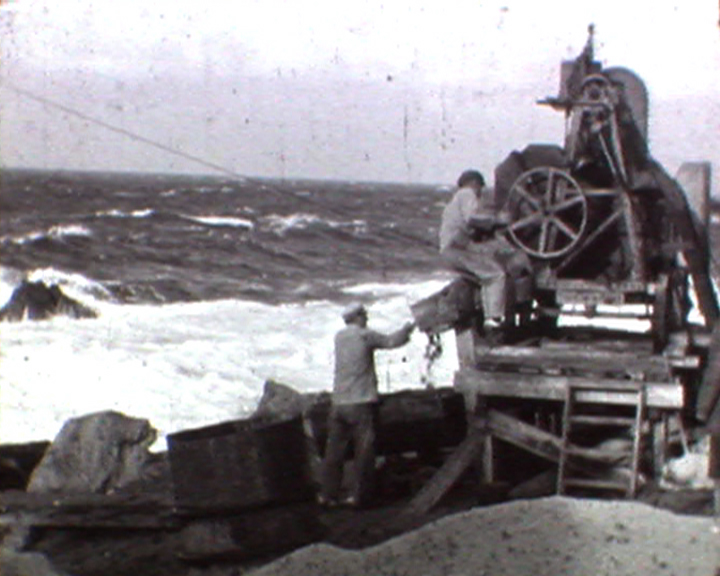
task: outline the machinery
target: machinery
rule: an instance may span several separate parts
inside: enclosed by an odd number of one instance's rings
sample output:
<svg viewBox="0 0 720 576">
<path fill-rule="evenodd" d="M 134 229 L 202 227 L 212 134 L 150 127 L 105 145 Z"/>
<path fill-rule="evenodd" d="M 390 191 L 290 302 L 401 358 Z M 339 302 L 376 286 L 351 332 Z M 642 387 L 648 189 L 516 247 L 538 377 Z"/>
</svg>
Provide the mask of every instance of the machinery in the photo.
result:
<svg viewBox="0 0 720 576">
<path fill-rule="evenodd" d="M 684 328 L 689 310 L 688 281 L 691 277 L 701 312 L 712 323 L 719 311 L 709 276 L 709 252 L 705 227 L 687 199 L 684 191 L 649 154 L 647 143 L 648 105 L 647 91 L 641 79 L 626 68 L 604 68 L 593 59 L 592 30 L 587 45 L 577 60 L 563 63 L 559 96 L 540 102 L 566 114 L 565 146 L 531 145 L 521 152 L 514 152 L 496 168 L 496 201 L 511 215 L 507 233 L 515 245 L 527 253 L 534 262 L 536 314 L 553 316 L 562 305 L 578 305 L 584 315 L 598 315 L 598 304 L 640 304 L 638 316 L 650 318 L 656 351 L 662 351 L 671 333 Z M 706 190 L 709 186 L 709 169 L 702 174 Z"/>
<path fill-rule="evenodd" d="M 518 279 L 509 298 L 502 341 L 491 341 L 483 330 L 478 284 L 462 275 L 445 289 L 411 307 L 418 326 L 432 336 L 448 329 L 455 330 L 459 362 L 454 384 L 464 395 L 470 426 L 465 444 L 416 500 L 417 509 L 427 508 L 462 468 L 481 455 L 486 481 L 492 482 L 508 459 L 501 456 L 509 444 L 556 465 L 557 492 L 611 490 L 634 496 L 645 477 L 661 474 L 673 434 L 685 434 L 685 416 L 691 413 L 706 361 L 710 330 L 718 315 L 718 305 L 710 275 L 710 251 L 702 203 L 708 201 L 710 172 L 708 163 L 683 166 L 676 180 L 648 153 L 648 95 L 643 81 L 626 68 L 605 68 L 593 58 L 592 27 L 586 47 L 575 60 L 562 63 L 559 95 L 539 102 L 565 114 L 566 128 L 564 145 L 532 144 L 509 155 L 495 170 L 495 204 L 507 215 L 506 237 L 531 258 L 533 277 Z M 640 332 L 610 330 L 608 320 L 643 320 L 650 327 Z M 574 315 L 601 320 L 600 326 L 584 329 L 558 319 Z M 688 323 L 693 296 L 705 325 Z M 624 445 L 624 450 L 603 450 L 607 442 Z"/>
<path fill-rule="evenodd" d="M 513 151 L 495 170 L 495 204 L 510 217 L 505 233 L 512 243 L 531 258 L 534 272 L 531 286 L 527 281 L 516 283 L 507 314 L 510 329 L 531 326 L 541 333 L 553 327 L 560 312 L 594 317 L 604 315 L 650 319 L 655 352 L 662 352 L 672 333 L 684 329 L 691 306 L 689 290 L 692 285 L 701 313 L 710 324 L 718 317 L 718 305 L 709 275 L 710 258 L 705 225 L 699 209 L 689 203 L 684 189 L 651 156 L 647 147 L 648 99 L 645 85 L 635 73 L 622 67 L 604 68 L 593 59 L 592 30 L 586 47 L 576 60 L 562 63 L 559 95 L 539 102 L 564 113 L 566 121 L 565 145 L 531 144 L 522 151 Z M 469 304 L 471 287 L 453 287 L 442 312 L 417 309 L 420 326 L 431 332 L 462 324 L 481 312 Z M 709 165 L 689 166 L 695 173 L 695 197 L 709 196 Z M 453 310 L 456 317 L 444 317 Z"/>
</svg>

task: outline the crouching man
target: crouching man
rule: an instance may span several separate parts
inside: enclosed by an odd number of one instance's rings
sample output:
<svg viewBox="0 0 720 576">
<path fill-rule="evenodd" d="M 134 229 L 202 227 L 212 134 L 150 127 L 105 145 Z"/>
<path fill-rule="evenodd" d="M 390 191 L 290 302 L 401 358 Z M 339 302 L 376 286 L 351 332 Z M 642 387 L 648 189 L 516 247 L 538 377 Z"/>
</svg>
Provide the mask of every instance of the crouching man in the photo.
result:
<svg viewBox="0 0 720 576">
<path fill-rule="evenodd" d="M 506 300 L 511 283 L 523 275 L 532 274 L 531 262 L 526 254 L 508 242 L 504 233 L 507 223 L 507 215 L 498 213 L 493 205 L 490 191 L 485 188 L 485 179 L 479 171 L 467 170 L 460 175 L 457 183 L 458 189 L 443 211 L 439 235 L 440 253 L 451 269 L 481 286 L 481 295 L 483 307 L 485 328 L 497 328 L 502 325 L 508 304 Z"/>
<path fill-rule="evenodd" d="M 345 310 L 343 316 L 346 326 L 335 335 L 335 358 L 332 406 L 328 424 L 328 437 L 322 475 L 322 489 L 317 501 L 322 505 L 333 506 L 340 503 L 356 507 L 367 506 L 372 495 L 375 466 L 375 429 L 378 399 L 378 387 L 374 357 L 375 350 L 397 348 L 407 343 L 415 326 L 411 321 L 397 331 L 386 335 L 367 328 L 367 312 L 364 306 L 357 304 Z M 351 440 L 353 444 L 355 456 L 349 496 L 340 502 L 339 498 L 343 475 L 344 455 Z"/>
</svg>

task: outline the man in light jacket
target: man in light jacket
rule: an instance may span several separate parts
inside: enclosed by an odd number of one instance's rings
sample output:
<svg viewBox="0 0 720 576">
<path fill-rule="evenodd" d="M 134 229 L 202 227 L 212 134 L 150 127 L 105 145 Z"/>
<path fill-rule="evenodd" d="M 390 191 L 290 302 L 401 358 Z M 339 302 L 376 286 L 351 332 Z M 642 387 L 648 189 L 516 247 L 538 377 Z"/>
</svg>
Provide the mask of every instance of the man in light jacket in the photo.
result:
<svg viewBox="0 0 720 576">
<path fill-rule="evenodd" d="M 346 309 L 343 316 L 346 326 L 335 335 L 335 364 L 332 406 L 328 424 L 328 435 L 322 477 L 322 489 L 318 499 L 320 504 L 330 506 L 338 505 L 343 475 L 344 456 L 348 445 L 352 440 L 355 454 L 354 469 L 349 497 L 343 500 L 343 504 L 357 507 L 366 506 L 371 498 L 375 465 L 375 425 L 378 401 L 378 387 L 374 357 L 375 350 L 397 348 L 407 343 L 415 326 L 412 322 L 407 323 L 399 330 L 390 334 L 383 334 L 367 328 L 367 311 L 363 305 L 356 304 Z"/>
<path fill-rule="evenodd" d="M 507 215 L 497 212 L 493 203 L 492 194 L 485 186 L 485 180 L 481 173 L 475 170 L 467 170 L 460 175 L 457 183 L 458 189 L 443 211 L 439 234 L 439 252 L 451 268 L 482 287 L 481 295 L 486 328 L 498 328 L 506 315 L 508 284 L 513 278 L 532 273 L 532 266 L 526 254 L 508 242 L 504 235 L 504 229 L 508 222 Z"/>
</svg>

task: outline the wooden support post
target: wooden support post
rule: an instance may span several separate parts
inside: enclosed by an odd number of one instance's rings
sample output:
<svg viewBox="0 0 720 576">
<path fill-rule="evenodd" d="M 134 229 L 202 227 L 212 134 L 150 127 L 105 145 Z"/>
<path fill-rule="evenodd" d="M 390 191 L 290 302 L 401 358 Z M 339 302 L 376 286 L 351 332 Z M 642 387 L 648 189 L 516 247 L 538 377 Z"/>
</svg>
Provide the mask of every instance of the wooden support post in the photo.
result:
<svg viewBox="0 0 720 576">
<path fill-rule="evenodd" d="M 710 162 L 704 161 L 700 162 L 684 162 L 677 171 L 675 178 L 683 191 L 685 192 L 688 204 L 695 216 L 705 229 L 709 226 L 710 216 L 710 195 L 712 167 Z"/>
<path fill-rule="evenodd" d="M 700 310 L 705 319 L 707 326 L 712 326 L 720 315 L 720 310 L 710 275 L 710 267 L 711 259 L 708 252 L 707 238 L 702 236 L 694 225 L 691 211 L 683 189 L 658 163 L 653 161 L 649 167 L 649 175 L 656 185 L 663 193 L 668 203 L 669 214 L 673 217 L 673 222 L 686 245 L 683 253 L 688 263 Z"/>
<path fill-rule="evenodd" d="M 456 344 L 459 366 L 462 367 L 475 367 L 476 354 L 475 351 L 478 338 L 477 330 L 473 327 L 462 329 L 456 329 L 455 333 L 456 337 Z"/>
<path fill-rule="evenodd" d="M 481 452 L 482 460 L 482 482 L 485 484 L 492 484 L 496 478 L 495 467 L 494 440 L 493 435 L 487 432 L 484 436 L 482 454 Z"/>
<path fill-rule="evenodd" d="M 655 478 L 661 478 L 667 455 L 668 431 L 668 414 L 664 412 L 660 414 L 660 418 L 652 423 L 653 460 L 653 470 Z"/>
<path fill-rule="evenodd" d="M 468 412 L 468 429 L 477 426 L 485 431 L 482 441 L 482 448 L 476 456 L 474 464 L 476 471 L 478 484 L 489 484 L 493 482 L 495 478 L 494 449 L 494 444 L 492 436 L 487 429 L 488 407 L 487 398 L 480 395 L 476 395 L 474 401 L 473 409 L 472 413 Z"/>
<path fill-rule="evenodd" d="M 644 280 L 646 276 L 644 250 L 642 237 L 640 233 L 640 226 L 638 220 L 627 192 L 621 191 L 619 199 L 622 208 L 624 223 L 627 233 L 623 243 L 632 260 L 631 277 L 632 280 Z"/>
<path fill-rule="evenodd" d="M 481 452 L 485 441 L 485 428 L 481 424 L 471 426 L 468 431 L 468 435 L 430 480 L 411 501 L 405 511 L 406 515 L 422 515 L 432 508 L 447 492 L 470 465 L 474 463 Z"/>
</svg>

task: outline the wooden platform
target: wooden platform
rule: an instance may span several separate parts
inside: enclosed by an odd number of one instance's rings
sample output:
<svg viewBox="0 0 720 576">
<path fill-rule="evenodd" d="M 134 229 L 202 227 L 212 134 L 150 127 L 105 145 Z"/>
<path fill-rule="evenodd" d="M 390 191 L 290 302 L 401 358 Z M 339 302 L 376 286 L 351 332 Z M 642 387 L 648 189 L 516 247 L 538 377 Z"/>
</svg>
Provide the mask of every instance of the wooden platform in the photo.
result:
<svg viewBox="0 0 720 576">
<path fill-rule="evenodd" d="M 497 481 L 494 464 L 499 450 L 509 444 L 549 462 L 558 462 L 563 449 L 573 453 L 571 466 L 591 476 L 600 474 L 600 480 L 627 485 L 628 470 L 614 451 L 613 441 L 621 443 L 616 423 L 627 420 L 627 414 L 637 403 L 637 390 L 642 395 L 642 407 L 652 410 L 651 415 L 642 417 L 650 426 L 639 428 L 652 451 L 652 460 L 646 468 L 656 475 L 662 469 L 668 450 L 669 424 L 673 419 L 680 425 L 679 417 L 687 402 L 685 385 L 702 369 L 707 337 L 701 330 L 688 330 L 671 336 L 663 354 L 654 353 L 652 340 L 645 334 L 608 331 L 562 329 L 562 338 L 534 338 L 506 345 L 491 345 L 471 328 L 457 333 L 460 368 L 454 376 L 454 388 L 463 394 L 470 424 L 468 436 L 407 508 L 410 515 L 423 514 L 435 505 L 465 470 L 474 465 L 487 484 Z M 603 421 L 607 428 L 596 431 L 596 437 L 582 439 L 581 445 L 569 444 L 563 448 L 564 411 L 569 389 L 573 389 L 575 401 L 595 406 L 592 418 Z M 597 449 L 606 433 L 609 448 Z"/>
<path fill-rule="evenodd" d="M 458 371 L 455 376 L 455 387 L 464 394 L 467 402 L 477 395 L 485 396 L 532 399 L 562 402 L 565 398 L 567 386 L 571 382 L 580 384 L 601 382 L 605 388 L 623 387 L 628 380 L 591 378 L 580 376 L 537 374 L 526 374 L 514 372 L 493 372 L 467 368 Z M 664 382 L 644 382 L 647 392 L 647 406 L 652 408 L 681 409 L 684 404 L 684 390 L 681 384 Z M 601 396 L 599 392 L 588 391 L 582 399 L 611 404 L 624 404 L 628 401 L 625 395 L 608 393 Z"/>
</svg>

